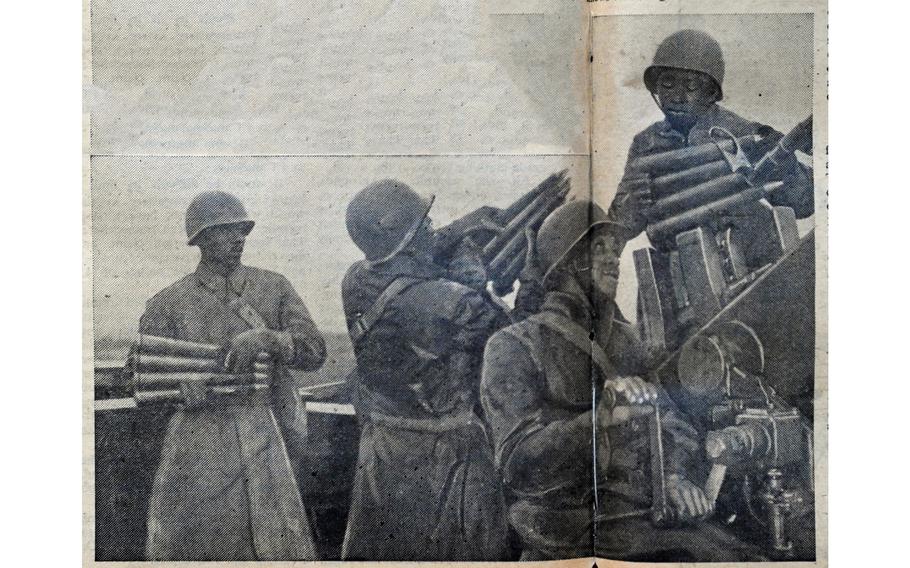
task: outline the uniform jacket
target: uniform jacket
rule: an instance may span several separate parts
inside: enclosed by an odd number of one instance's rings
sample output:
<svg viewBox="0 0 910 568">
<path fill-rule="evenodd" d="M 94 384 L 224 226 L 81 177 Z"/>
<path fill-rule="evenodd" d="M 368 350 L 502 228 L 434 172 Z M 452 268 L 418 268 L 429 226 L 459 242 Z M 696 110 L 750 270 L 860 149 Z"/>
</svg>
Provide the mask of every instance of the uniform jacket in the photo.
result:
<svg viewBox="0 0 910 568">
<path fill-rule="evenodd" d="M 668 121 L 664 120 L 656 122 L 635 136 L 629 150 L 626 169 L 623 181 L 642 172 L 632 171 L 629 166 L 634 159 L 647 155 L 698 145 L 713 141 L 710 132 L 713 127 L 720 127 L 739 137 L 756 134 L 763 136 L 765 140 L 748 157 L 753 164 L 776 145 L 783 135 L 772 127 L 748 120 L 718 105 L 714 105 L 692 128 L 687 136 L 673 129 Z M 788 206 L 793 208 L 797 218 L 806 218 L 814 213 L 814 189 L 812 177 L 795 161 L 784 177 L 785 186 L 772 194 L 769 200 L 772 205 Z M 642 211 L 630 197 L 622 182 L 608 212 L 611 219 L 631 227 L 636 236 L 646 228 L 647 222 Z"/>
<path fill-rule="evenodd" d="M 177 410 L 168 427 L 151 499 L 148 522 L 147 556 L 151 560 L 275 560 L 316 559 L 311 532 L 275 413 L 290 436 L 300 434 L 294 419 L 299 415 L 293 382 L 287 369 L 278 365 L 269 397 L 214 401 L 199 409 Z M 303 303 L 287 279 L 277 273 L 241 265 L 225 279 L 201 262 L 196 271 L 158 293 L 148 303 L 140 324 L 140 332 L 184 340 L 228 345 L 233 337 L 251 328 L 229 305 L 238 296 L 262 317 L 270 329 L 291 332 L 294 342 L 294 367 L 306 370 L 317 369 L 325 359 L 325 344 Z"/>
<path fill-rule="evenodd" d="M 485 427 L 477 412 L 480 362 L 483 346 L 503 315 L 473 289 L 441 278 L 443 269 L 402 254 L 376 267 L 363 262 L 354 265 L 344 279 L 342 292 L 349 328 L 360 315 L 369 310 L 384 289 L 400 276 L 413 278 L 416 282 L 389 301 L 382 317 L 354 347 L 361 381 L 358 414 L 363 425 L 358 462 L 343 552 L 343 559 L 396 560 L 495 560 L 504 555 L 507 531 L 501 489 L 493 464 Z"/>
<path fill-rule="evenodd" d="M 587 301 L 562 292 L 549 292 L 539 313 L 494 334 L 486 347 L 480 395 L 494 442 L 495 460 L 505 482 L 510 522 L 523 541 L 525 549 L 551 552 L 537 558 L 592 555 L 592 526 L 594 499 L 594 393 L 600 391 L 607 377 L 602 366 L 592 364 L 591 353 L 576 346 L 560 328 L 559 322 L 572 321 L 587 339 L 587 330 L 597 329 L 596 338 L 608 358 L 611 374 L 643 374 L 647 361 L 646 352 L 616 308 L 594 321 Z M 598 433 L 598 482 L 605 495 L 621 491 L 629 494 L 635 503 L 646 507 L 650 500 L 647 488 L 648 455 L 647 430 L 634 423 L 611 427 L 606 436 Z M 670 471 L 684 469 L 689 455 L 674 443 L 675 430 L 665 428 Z"/>
</svg>

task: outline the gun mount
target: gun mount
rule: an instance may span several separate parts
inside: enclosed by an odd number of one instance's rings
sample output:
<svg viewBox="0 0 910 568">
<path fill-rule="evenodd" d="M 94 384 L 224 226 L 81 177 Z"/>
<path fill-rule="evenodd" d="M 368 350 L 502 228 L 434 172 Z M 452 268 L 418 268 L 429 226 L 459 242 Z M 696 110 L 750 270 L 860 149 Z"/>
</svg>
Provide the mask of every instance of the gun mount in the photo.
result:
<svg viewBox="0 0 910 568">
<path fill-rule="evenodd" d="M 760 274 L 747 287 L 690 336 L 654 373 L 704 436 L 704 453 L 711 466 L 704 491 L 710 500 L 717 500 L 718 520 L 736 519 L 735 525 L 749 541 L 764 542 L 767 555 L 777 559 L 805 559 L 814 556 L 814 541 L 805 540 L 813 531 L 798 530 L 814 521 L 813 449 L 814 341 L 815 258 L 814 233 L 810 233 Z"/>
</svg>

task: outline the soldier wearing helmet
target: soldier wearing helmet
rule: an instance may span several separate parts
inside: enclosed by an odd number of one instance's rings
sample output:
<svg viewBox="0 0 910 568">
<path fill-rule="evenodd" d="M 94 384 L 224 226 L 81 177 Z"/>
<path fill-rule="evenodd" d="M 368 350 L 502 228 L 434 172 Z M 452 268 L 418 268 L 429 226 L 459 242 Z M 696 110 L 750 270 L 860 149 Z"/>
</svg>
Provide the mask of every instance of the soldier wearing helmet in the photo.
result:
<svg viewBox="0 0 910 568">
<path fill-rule="evenodd" d="M 496 333 L 486 346 L 480 395 L 493 438 L 495 458 L 505 484 L 510 522 L 522 542 L 522 560 L 550 560 L 593 555 L 597 543 L 597 554 L 613 559 L 660 560 L 660 552 L 677 547 L 732 560 L 747 556 L 733 539 L 705 541 L 698 530 L 690 528 L 655 529 L 644 519 L 628 519 L 602 527 L 593 522 L 594 486 L 599 486 L 597 514 L 618 515 L 649 507 L 649 459 L 647 430 L 641 420 L 652 412 L 655 401 L 669 406 L 667 395 L 643 378 L 654 359 L 640 343 L 633 329 L 623 318 L 614 300 L 619 276 L 619 258 L 630 229 L 610 220 L 597 204 L 577 200 L 561 206 L 546 219 L 537 235 L 537 248 L 547 293 L 541 311 Z M 662 413 L 666 444 L 668 497 L 680 522 L 699 520 L 712 510 L 704 494 L 687 476 L 695 433 L 671 407 Z"/>
<path fill-rule="evenodd" d="M 489 304 L 478 290 L 448 279 L 445 270 L 433 262 L 434 235 L 428 214 L 434 198 L 424 198 L 399 180 L 379 180 L 360 191 L 348 206 L 346 220 L 349 234 L 366 257 L 349 268 L 342 285 L 342 298 L 356 358 L 359 380 L 357 410 L 363 428 L 342 557 L 346 560 L 498 560 L 506 553 L 507 526 L 500 484 L 494 468 L 486 428 L 479 415 L 478 384 L 483 344 L 501 323 L 502 313 Z"/>
<path fill-rule="evenodd" d="M 190 341 L 224 345 L 227 352 L 226 371 L 249 372 L 258 353 L 268 352 L 275 363 L 269 390 L 226 396 L 212 396 L 205 386 L 187 382 L 180 386 L 186 400 L 173 416 L 167 431 L 149 505 L 147 548 L 148 560 L 316 560 L 313 538 L 286 446 L 300 447 L 302 430 L 295 386 L 288 369 L 316 370 L 327 356 L 324 342 L 301 299 L 284 275 L 240 264 L 246 237 L 255 226 L 239 199 L 229 193 L 214 191 L 198 194 L 187 208 L 186 221 L 187 244 L 200 247 L 201 259 L 195 271 L 158 293 L 150 300 L 140 322 L 140 333 Z"/>
<path fill-rule="evenodd" d="M 765 152 L 774 147 L 784 135 L 769 126 L 745 119 L 718 104 L 723 98 L 725 63 L 721 47 L 715 39 L 703 31 L 687 29 L 673 33 L 658 46 L 652 64 L 644 70 L 644 83 L 665 119 L 655 123 L 634 137 L 628 155 L 626 171 L 609 210 L 610 218 L 629 226 L 636 235 L 644 230 L 647 223 L 645 212 L 653 201 L 648 173 L 633 171 L 627 166 L 641 156 L 712 142 L 712 132 L 725 131 L 736 138 L 756 134 L 763 137 L 763 143 L 756 147 L 753 155 L 748 156 L 753 163 Z M 786 168 L 784 187 L 769 198 L 770 204 L 793 207 L 797 218 L 806 218 L 814 212 L 813 179 L 797 161 L 793 160 Z"/>
</svg>

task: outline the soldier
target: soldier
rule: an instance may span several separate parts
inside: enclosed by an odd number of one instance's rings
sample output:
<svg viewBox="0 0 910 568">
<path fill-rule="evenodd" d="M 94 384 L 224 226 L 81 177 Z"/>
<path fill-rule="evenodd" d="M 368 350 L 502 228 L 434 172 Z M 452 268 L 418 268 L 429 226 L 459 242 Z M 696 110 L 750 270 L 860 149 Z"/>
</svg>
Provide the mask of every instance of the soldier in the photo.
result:
<svg viewBox="0 0 910 568">
<path fill-rule="evenodd" d="M 636 135 L 629 150 L 626 171 L 609 210 L 609 218 L 630 227 L 633 236 L 642 232 L 648 224 L 644 214 L 653 201 L 648 172 L 636 172 L 628 167 L 634 159 L 647 155 L 707 143 L 721 129 L 734 136 L 761 135 L 764 140 L 749 157 L 753 164 L 766 151 L 774 147 L 783 135 L 769 126 L 745 119 L 717 104 L 723 98 L 724 60 L 720 44 L 706 33 L 696 30 L 682 30 L 667 37 L 658 47 L 652 63 L 644 72 L 644 83 L 666 118 Z M 811 216 L 814 210 L 813 182 L 811 177 L 796 159 L 785 165 L 784 186 L 769 197 L 770 204 L 792 207 L 798 219 Z"/>
<path fill-rule="evenodd" d="M 424 199 L 406 185 L 396 180 L 381 180 L 362 189 L 348 206 L 346 221 L 351 238 L 367 257 L 351 266 L 342 283 L 343 301 L 360 376 L 358 412 L 362 427 L 360 450 L 342 556 L 346 560 L 497 560 L 505 554 L 507 529 L 500 483 L 493 466 L 485 425 L 477 415 L 480 359 L 484 343 L 495 328 L 499 315 L 476 290 L 445 278 L 445 271 L 432 262 L 433 234 L 428 214 L 433 199 Z"/>
<path fill-rule="evenodd" d="M 504 478 L 510 523 L 523 542 L 522 560 L 544 560 L 588 556 L 594 553 L 612 559 L 659 560 L 663 552 L 680 549 L 690 551 L 700 560 L 732 560 L 750 557 L 739 542 L 710 526 L 656 529 L 644 518 L 622 518 L 625 514 L 648 507 L 650 457 L 647 431 L 641 428 L 641 418 L 651 413 L 658 396 L 664 406 L 670 403 L 663 392 L 640 377 L 653 361 L 614 303 L 619 273 L 618 267 L 628 228 L 606 220 L 607 216 L 597 204 L 578 201 L 562 205 L 546 219 L 538 234 L 537 247 L 547 295 L 540 312 L 495 334 L 486 346 L 480 395 L 494 442 L 495 461 Z M 696 521 L 712 511 L 703 491 L 688 478 L 695 433 L 671 408 L 663 413 L 668 498 L 679 521 Z M 597 513 L 621 519 L 596 529 L 593 520 L 595 473 L 598 489 Z"/>
<path fill-rule="evenodd" d="M 159 292 L 148 303 L 140 324 L 140 333 L 229 346 L 228 368 L 236 372 L 249 372 L 258 353 L 267 351 L 276 363 L 270 390 L 217 398 L 208 394 L 204 385 L 182 384 L 186 404 L 173 415 L 166 434 L 150 502 L 146 556 L 151 560 L 315 560 L 311 530 L 274 410 L 287 434 L 299 435 L 296 389 L 287 367 L 309 370 L 320 368 L 326 356 L 325 344 L 302 301 L 286 278 L 276 273 L 240 264 L 246 237 L 254 225 L 240 200 L 228 193 L 215 191 L 197 195 L 186 210 L 187 244 L 200 247 L 201 259 L 196 271 Z"/>
</svg>

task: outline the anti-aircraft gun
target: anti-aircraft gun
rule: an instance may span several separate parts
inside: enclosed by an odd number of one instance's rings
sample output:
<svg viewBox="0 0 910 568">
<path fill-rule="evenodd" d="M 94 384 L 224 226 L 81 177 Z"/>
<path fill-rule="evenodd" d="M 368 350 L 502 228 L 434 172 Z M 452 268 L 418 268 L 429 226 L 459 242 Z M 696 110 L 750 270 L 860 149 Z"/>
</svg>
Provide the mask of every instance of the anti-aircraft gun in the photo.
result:
<svg viewBox="0 0 910 568">
<path fill-rule="evenodd" d="M 705 492 L 711 500 L 718 498 L 716 519 L 732 521 L 744 538 L 763 544 L 768 555 L 778 559 L 809 559 L 813 556 L 814 488 L 813 416 L 815 341 L 815 238 L 811 232 L 695 333 L 658 369 L 655 373 L 704 434 L 704 453 L 712 468 L 707 477 Z"/>
<path fill-rule="evenodd" d="M 548 215 L 565 201 L 570 189 L 571 180 L 566 175 L 566 169 L 549 176 L 542 182 L 504 209 L 487 206 L 481 207 L 437 230 L 436 251 L 437 258 L 446 257 L 444 253 L 469 237 L 478 248 L 495 293 L 500 296 L 508 294 L 524 268 L 527 250 L 527 238 L 525 233 L 528 228 L 535 233 Z"/>
<path fill-rule="evenodd" d="M 767 555 L 777 559 L 807 559 L 814 556 L 813 530 L 803 530 L 813 523 L 813 414 L 815 339 L 815 258 L 814 233 L 799 237 L 792 208 L 771 206 L 764 198 L 783 187 L 782 165 L 793 159 L 796 150 L 811 154 L 811 116 L 751 163 L 745 156 L 766 142 L 760 137 L 732 138 L 721 133 L 713 143 L 642 157 L 630 166 L 652 176 L 653 206 L 646 212 L 647 232 L 653 247 L 633 251 L 639 283 L 639 322 L 644 340 L 671 353 L 653 373 L 704 436 L 704 454 L 712 469 L 706 476 L 705 492 L 718 509 L 714 519 L 728 523 L 747 540 L 763 545 Z M 651 469 L 654 488 L 653 518 L 661 518 L 666 506 L 660 461 Z M 652 450 L 660 448 L 660 427 L 657 423 Z"/>
</svg>

